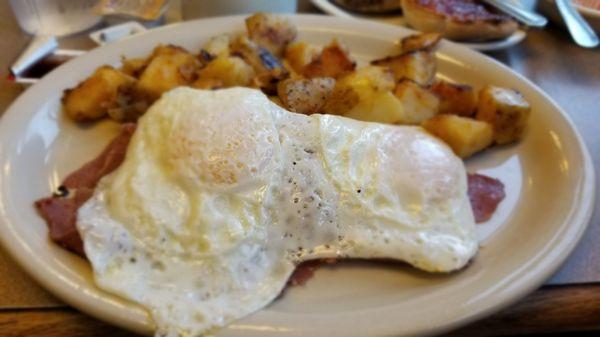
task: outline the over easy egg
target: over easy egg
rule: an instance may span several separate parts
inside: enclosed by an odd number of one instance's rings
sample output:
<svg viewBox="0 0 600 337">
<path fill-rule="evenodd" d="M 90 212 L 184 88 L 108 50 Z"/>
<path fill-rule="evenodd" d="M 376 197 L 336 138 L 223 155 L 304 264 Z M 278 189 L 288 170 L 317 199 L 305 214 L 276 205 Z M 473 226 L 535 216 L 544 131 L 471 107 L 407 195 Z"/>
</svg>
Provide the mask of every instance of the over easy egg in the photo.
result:
<svg viewBox="0 0 600 337">
<path fill-rule="evenodd" d="M 298 261 L 327 257 L 387 258 L 405 261 L 425 271 L 444 272 L 462 268 L 477 251 L 474 221 L 467 195 L 466 173 L 462 161 L 445 145 L 416 127 L 402 127 L 356 121 L 336 116 L 295 114 L 278 107 L 259 91 L 240 88 L 212 91 L 178 88 L 164 95 L 141 119 L 128 149 L 125 161 L 115 172 L 102 180 L 93 197 L 79 211 L 77 224 L 94 270 L 96 282 L 101 288 L 141 304 L 149 310 L 161 335 L 196 335 L 227 324 L 267 305 L 279 294 Z"/>
</svg>

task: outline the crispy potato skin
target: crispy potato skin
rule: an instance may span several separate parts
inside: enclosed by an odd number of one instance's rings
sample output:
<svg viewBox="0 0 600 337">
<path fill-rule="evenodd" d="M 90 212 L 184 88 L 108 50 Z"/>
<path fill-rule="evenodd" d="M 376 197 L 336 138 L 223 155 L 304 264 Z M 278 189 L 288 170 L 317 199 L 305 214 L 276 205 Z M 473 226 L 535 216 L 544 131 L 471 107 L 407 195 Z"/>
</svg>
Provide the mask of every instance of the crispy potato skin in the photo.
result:
<svg viewBox="0 0 600 337">
<path fill-rule="evenodd" d="M 282 56 L 288 44 L 296 39 L 297 33 L 297 29 L 287 18 L 267 13 L 257 13 L 247 18 L 245 22 L 249 38 L 260 46 L 266 49 L 275 56 L 280 57 Z"/>
<path fill-rule="evenodd" d="M 111 108 L 117 107 L 119 91 L 135 85 L 136 79 L 110 66 L 102 66 L 95 71 L 92 75 L 76 87 L 72 89 L 65 90 L 62 99 L 64 110 L 69 117 L 76 121 L 83 122 L 96 120 L 104 117 Z"/>
<path fill-rule="evenodd" d="M 331 78 L 314 78 L 310 79 L 289 79 L 279 82 L 278 87 L 278 95 L 285 108 L 291 111 L 310 115 L 321 111 L 325 103 L 331 94 L 335 85 L 335 79 Z"/>
<path fill-rule="evenodd" d="M 193 87 L 204 88 L 208 88 L 206 85 L 211 82 L 214 84 L 220 82 L 219 88 L 238 86 L 249 86 L 252 82 L 255 76 L 255 72 L 253 68 L 240 58 L 236 57 L 217 57 L 198 72 L 198 80 L 192 84 Z"/>
<path fill-rule="evenodd" d="M 498 144 L 506 144 L 517 140 L 521 138 L 526 128 L 531 109 L 529 104 L 518 91 L 510 89 L 492 86 L 488 85 L 480 91 L 476 119 L 492 124 L 494 132 L 494 141 Z"/>
<path fill-rule="evenodd" d="M 430 119 L 425 121 L 422 125 L 427 131 L 441 139 L 452 148 L 456 155 L 462 158 L 466 158 L 490 146 L 493 141 L 493 130 L 492 125 L 486 122 L 476 120 L 469 118 L 445 114 L 447 115 L 438 115 Z"/>
<path fill-rule="evenodd" d="M 356 62 L 352 60 L 345 48 L 339 44 L 337 40 L 335 40 L 323 49 L 320 55 L 315 58 L 308 64 L 304 68 L 302 73 L 306 78 L 323 77 L 330 77 L 338 79 L 344 75 L 353 71 L 356 69 Z"/>
<path fill-rule="evenodd" d="M 131 59 L 122 58 L 122 65 L 120 70 L 124 73 L 130 76 L 137 78 L 143 72 L 149 61 L 145 58 L 129 58 Z"/>
<path fill-rule="evenodd" d="M 151 102 L 155 101 L 165 92 L 179 86 L 190 85 L 200 67 L 200 62 L 196 57 L 182 48 L 170 46 L 158 46 L 155 50 L 147 66 L 141 74 L 137 86 L 137 91 L 144 96 Z"/>
<path fill-rule="evenodd" d="M 288 45 L 285 52 L 285 59 L 296 74 L 304 74 L 304 68 L 320 55 L 320 51 L 315 47 L 311 46 L 304 42 L 298 41 L 300 42 L 295 42 Z"/>
<path fill-rule="evenodd" d="M 400 122 L 404 124 L 418 124 L 438 114 L 439 106 L 439 100 L 436 95 L 412 81 L 408 80 L 402 80 L 396 87 L 394 93 L 402 103 L 404 110 L 404 114 L 403 118 Z"/>
<path fill-rule="evenodd" d="M 452 114 L 469 117 L 474 115 L 477 108 L 478 97 L 476 92 L 472 86 L 461 84 L 456 84 L 441 80 L 436 82 L 431 86 L 430 90 L 438 96 L 440 100 L 440 104 L 439 113 L 444 114 Z"/>
<path fill-rule="evenodd" d="M 396 80 L 409 79 L 421 85 L 429 85 L 433 82 L 437 68 L 437 61 L 433 52 L 420 50 L 394 56 L 390 56 L 385 58 L 372 61 L 371 64 L 380 66 L 389 67 L 393 73 Z"/>
<path fill-rule="evenodd" d="M 442 37 L 440 33 L 423 33 L 421 34 L 417 34 L 411 35 L 406 37 L 401 40 L 401 45 L 402 53 L 408 53 L 421 50 L 428 51 L 435 51 Z"/>
</svg>

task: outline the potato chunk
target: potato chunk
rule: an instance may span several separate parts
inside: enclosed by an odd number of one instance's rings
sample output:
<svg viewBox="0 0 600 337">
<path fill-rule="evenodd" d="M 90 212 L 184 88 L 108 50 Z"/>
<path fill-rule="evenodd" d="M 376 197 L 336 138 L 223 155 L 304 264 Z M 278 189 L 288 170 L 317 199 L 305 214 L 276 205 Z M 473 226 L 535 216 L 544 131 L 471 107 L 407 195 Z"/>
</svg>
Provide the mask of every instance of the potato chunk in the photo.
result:
<svg viewBox="0 0 600 337">
<path fill-rule="evenodd" d="M 206 84 L 210 82 L 214 84 L 220 82 L 219 87 L 248 86 L 251 84 L 256 74 L 253 68 L 240 58 L 236 57 L 230 57 L 226 56 L 216 58 L 198 72 L 199 79 L 191 85 L 195 87 L 206 88 Z"/>
<path fill-rule="evenodd" d="M 323 109 L 326 113 L 336 114 L 360 120 L 387 123 L 399 123 L 404 117 L 404 110 L 401 102 L 390 90 L 394 84 L 393 79 L 389 82 L 383 79 L 387 78 L 385 69 L 376 67 L 368 67 L 369 69 L 361 69 L 340 79 L 334 88 Z"/>
<path fill-rule="evenodd" d="M 158 46 L 155 50 L 149 63 L 142 73 L 137 86 L 138 92 L 146 96 L 151 102 L 159 98 L 163 93 L 176 87 L 191 84 L 200 65 L 199 61 L 193 55 L 181 48 L 166 46 Z"/>
<path fill-rule="evenodd" d="M 132 77 L 110 66 L 102 66 L 95 71 L 91 76 L 74 88 L 65 90 L 62 99 L 64 110 L 70 118 L 76 121 L 90 121 L 102 118 L 107 114 L 108 110 L 118 106 L 118 101 L 119 91 L 133 86 L 136 80 Z"/>
<path fill-rule="evenodd" d="M 335 83 L 335 79 L 331 78 L 315 78 L 311 79 L 289 79 L 279 82 L 278 87 L 278 94 L 284 106 L 291 111 L 310 115 L 321 111 L 326 101 L 333 90 Z"/>
<path fill-rule="evenodd" d="M 326 102 L 325 111 L 332 114 L 343 115 L 355 107 L 362 100 L 368 100 L 372 99 L 371 93 L 378 91 L 392 90 L 395 85 L 392 74 L 386 68 L 373 66 L 369 66 L 360 69 L 343 77 L 337 82 L 331 95 Z"/>
<path fill-rule="evenodd" d="M 284 79 L 289 76 L 289 72 L 277 58 L 265 48 L 259 46 L 245 36 L 241 35 L 232 41 L 230 48 L 232 54 L 239 56 L 255 70 L 256 76 L 254 80 L 254 84 L 259 87 L 268 94 L 273 94 L 277 92 L 276 88 L 277 82 Z"/>
<path fill-rule="evenodd" d="M 221 34 L 210 38 L 208 42 L 201 49 L 213 58 L 221 57 L 225 57 L 230 55 L 229 45 L 230 43 L 230 39 L 229 35 Z"/>
<path fill-rule="evenodd" d="M 493 125 L 494 137 L 494 141 L 499 144 L 506 144 L 518 140 L 524 132 L 531 109 L 529 104 L 519 92 L 515 90 L 487 85 L 480 93 L 477 110 L 476 119 L 488 122 Z"/>
<path fill-rule="evenodd" d="M 372 61 L 371 64 L 380 66 L 389 67 L 392 71 L 396 80 L 409 79 L 416 82 L 421 85 L 428 85 L 432 83 L 434 79 L 437 67 L 437 63 L 434 53 L 427 51 L 417 51 Z"/>
<path fill-rule="evenodd" d="M 245 22 L 249 38 L 261 47 L 266 48 L 269 52 L 278 57 L 282 56 L 286 46 L 296 38 L 297 34 L 297 30 L 291 21 L 284 17 L 272 14 L 264 13 L 257 13 L 247 18 Z"/>
<path fill-rule="evenodd" d="M 493 131 L 492 127 L 489 123 L 459 116 L 458 115 L 439 115 L 423 122 L 422 126 L 429 132 L 442 140 L 450 146 L 456 155 L 462 158 L 466 158 L 486 148 L 492 144 L 493 140 Z"/>
<path fill-rule="evenodd" d="M 289 44 L 285 52 L 285 58 L 290 66 L 296 73 L 300 74 L 304 73 L 305 66 L 312 62 L 316 58 L 319 56 L 320 52 L 317 47 L 311 46 L 306 43 L 301 41 Z"/>
<path fill-rule="evenodd" d="M 120 70 L 124 73 L 130 76 L 137 78 L 148 64 L 148 60 L 145 58 L 133 58 L 129 59 L 125 58 L 122 58 L 122 65 Z"/>
<path fill-rule="evenodd" d="M 436 95 L 412 81 L 408 80 L 402 80 L 396 87 L 394 94 L 398 97 L 404 108 L 404 115 L 400 122 L 404 124 L 418 124 L 436 115 L 439 109 L 439 100 Z"/>
<path fill-rule="evenodd" d="M 456 84 L 441 80 L 431 85 L 433 86 L 429 89 L 438 96 L 440 100 L 440 104 L 439 113 L 444 114 L 453 114 L 461 116 L 473 116 L 477 107 L 477 95 L 472 86 L 461 84 Z"/>
<path fill-rule="evenodd" d="M 411 35 L 406 37 L 401 40 L 401 45 L 402 53 L 407 53 L 420 50 L 426 50 L 430 51 L 435 50 L 438 44 L 441 39 L 441 34 L 437 33 L 424 33 L 420 34 Z"/>
<path fill-rule="evenodd" d="M 356 67 L 356 62 L 352 60 L 346 48 L 341 45 L 337 40 L 333 40 L 329 45 L 324 48 L 320 54 L 304 67 L 303 75 L 309 78 L 318 77 L 331 77 L 337 79 L 348 73 L 353 71 Z"/>
</svg>

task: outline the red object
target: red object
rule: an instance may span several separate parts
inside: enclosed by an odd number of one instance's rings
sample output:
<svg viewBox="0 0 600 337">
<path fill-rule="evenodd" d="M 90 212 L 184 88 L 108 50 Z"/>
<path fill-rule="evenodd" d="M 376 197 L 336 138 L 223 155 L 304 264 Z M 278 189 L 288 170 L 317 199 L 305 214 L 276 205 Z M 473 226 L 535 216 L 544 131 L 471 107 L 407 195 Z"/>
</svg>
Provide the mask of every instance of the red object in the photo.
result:
<svg viewBox="0 0 600 337">
<path fill-rule="evenodd" d="M 64 180 L 63 184 L 59 189 L 60 194 L 36 201 L 35 205 L 41 216 L 45 219 L 49 229 L 49 235 L 52 241 L 84 257 L 83 243 L 76 227 L 77 210 L 92 196 L 95 187 L 101 178 L 115 170 L 121 164 L 124 159 L 127 147 L 135 129 L 136 124 L 125 124 L 117 137 L 113 139 L 99 156 L 71 174 Z"/>
<path fill-rule="evenodd" d="M 479 174 L 468 174 L 468 193 L 472 209 L 477 223 L 485 222 L 493 215 L 498 205 L 505 197 L 504 185 L 500 180 Z"/>
</svg>

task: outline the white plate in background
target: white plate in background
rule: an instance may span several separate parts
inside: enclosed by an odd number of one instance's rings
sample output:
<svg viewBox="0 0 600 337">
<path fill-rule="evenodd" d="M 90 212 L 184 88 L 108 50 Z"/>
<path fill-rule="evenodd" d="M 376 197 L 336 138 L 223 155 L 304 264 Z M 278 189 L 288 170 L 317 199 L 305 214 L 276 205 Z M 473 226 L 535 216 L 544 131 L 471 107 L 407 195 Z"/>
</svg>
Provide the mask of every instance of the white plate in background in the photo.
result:
<svg viewBox="0 0 600 337">
<path fill-rule="evenodd" d="M 401 13 L 385 15 L 376 14 L 372 15 L 357 13 L 346 10 L 334 4 L 329 0 L 310 0 L 314 5 L 324 12 L 333 16 L 349 18 L 357 18 L 395 25 L 406 26 L 407 25 Z M 484 42 L 454 42 L 479 51 L 491 51 L 505 49 L 515 45 L 524 40 L 527 34 L 525 30 L 519 28 L 516 32 L 504 39 Z"/>
<path fill-rule="evenodd" d="M 551 99 L 532 83 L 496 61 L 462 46 L 442 40 L 438 55 L 439 77 L 472 84 L 479 88 L 488 83 L 518 89 L 533 106 L 526 138 L 516 144 L 487 150 L 466 162 L 468 169 L 499 178 L 505 183 L 507 196 L 490 221 L 477 227 L 482 248 L 472 263 L 464 270 L 447 275 L 428 274 L 402 264 L 351 262 L 320 269 L 305 286 L 288 288 L 284 295 L 266 308 L 221 330 L 216 336 L 279 337 L 295 336 L 336 337 L 398 336 L 439 333 L 483 317 L 508 306 L 535 289 L 558 268 L 577 244 L 590 218 L 594 199 L 594 174 L 589 154 L 571 120 Z M 0 238 L 6 249 L 35 280 L 64 301 L 95 317 L 125 328 L 144 333 L 152 331 L 151 322 L 143 308 L 98 289 L 93 282 L 91 268 L 86 261 L 48 241 L 46 225 L 33 208 L 34 200 L 49 195 L 67 174 L 97 155 L 118 129 L 118 125 L 108 120 L 85 127 L 77 125 L 61 113 L 60 98 L 64 89 L 75 85 L 103 64 L 119 65 L 122 56 L 135 57 L 147 55 L 161 42 L 181 45 L 195 52 L 213 35 L 244 30 L 243 16 L 193 21 L 152 30 L 124 41 L 100 47 L 59 67 L 23 93 L 6 112 L 0 121 Z M 289 16 L 298 27 L 300 39 L 316 45 L 326 45 L 333 37 L 342 40 L 361 63 L 393 53 L 396 39 L 414 33 L 406 28 L 367 21 L 310 15 Z"/>
</svg>

